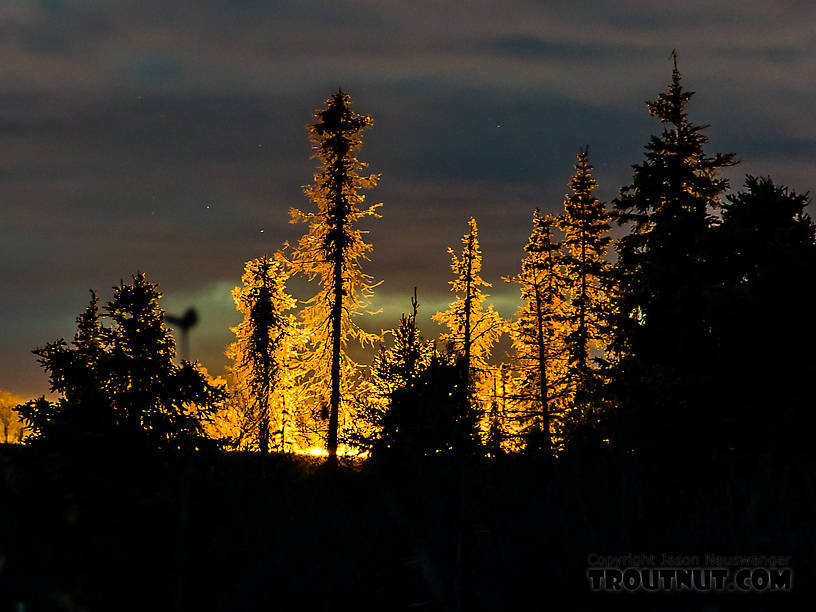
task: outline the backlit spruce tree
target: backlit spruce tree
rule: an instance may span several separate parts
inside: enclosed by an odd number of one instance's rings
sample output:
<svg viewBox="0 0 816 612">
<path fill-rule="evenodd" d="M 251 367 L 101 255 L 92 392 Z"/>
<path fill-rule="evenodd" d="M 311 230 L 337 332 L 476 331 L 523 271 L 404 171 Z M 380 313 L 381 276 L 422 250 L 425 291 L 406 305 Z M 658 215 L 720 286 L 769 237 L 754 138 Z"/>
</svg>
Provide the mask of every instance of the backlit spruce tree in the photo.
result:
<svg viewBox="0 0 816 612">
<path fill-rule="evenodd" d="M 611 238 L 609 234 L 611 215 L 592 192 L 598 185 L 592 174 L 593 168 L 588 159 L 588 148 L 578 152 L 574 173 L 569 182 L 571 192 L 565 196 L 563 214 L 558 217 L 557 226 L 564 234 L 558 259 L 561 266 L 562 288 L 565 293 L 563 308 L 564 321 L 567 325 L 565 341 L 570 367 L 575 370 L 577 377 L 585 376 L 590 371 L 590 350 L 602 347 L 608 333 L 609 297 L 609 264 L 606 257 Z"/>
<path fill-rule="evenodd" d="M 551 457 L 553 452 L 552 432 L 555 418 L 561 412 L 558 408 L 564 383 L 564 337 L 559 323 L 563 318 L 563 290 L 559 282 L 559 253 L 561 245 L 553 240 L 552 231 L 557 219 L 550 215 L 543 215 L 537 208 L 533 215 L 533 229 L 525 249 L 526 256 L 522 261 L 520 274 L 504 280 L 518 284 L 521 294 L 522 304 L 509 328 L 520 373 L 515 398 L 522 408 L 523 429 L 526 433 L 528 450 L 541 452 L 544 457 Z"/>
<path fill-rule="evenodd" d="M 227 348 L 227 356 L 233 360 L 232 372 L 236 383 L 246 388 L 249 401 L 245 426 L 263 454 L 269 451 L 270 439 L 277 439 L 279 451 L 286 451 L 287 436 L 292 436 L 286 429 L 291 425 L 290 412 L 293 408 L 287 405 L 287 388 L 290 377 L 293 345 L 298 341 L 299 335 L 294 315 L 284 314 L 295 307 L 296 300 L 287 293 L 285 285 L 289 273 L 282 257 L 271 259 L 265 255 L 261 258 L 248 261 L 245 265 L 241 286 L 234 289 L 232 295 L 238 310 L 243 316 L 242 322 L 232 330 L 237 340 Z"/>
<path fill-rule="evenodd" d="M 560 280 L 563 299 L 560 316 L 566 360 L 564 375 L 566 390 L 563 435 L 566 439 L 576 436 L 580 431 L 586 434 L 596 425 L 598 404 L 597 393 L 603 384 L 598 368 L 592 366 L 592 353 L 599 357 L 609 338 L 609 319 L 611 312 L 611 294 L 613 289 L 607 252 L 611 239 L 609 232 L 612 215 L 606 209 L 605 205 L 592 194 L 598 183 L 593 176 L 587 148 L 578 153 L 574 173 L 569 182 L 570 191 L 564 198 L 564 212 L 558 217 L 557 226 L 563 233 L 562 247 L 558 254 Z"/>
<path fill-rule="evenodd" d="M 663 126 L 662 134 L 650 138 L 644 162 L 635 166 L 632 184 L 621 189 L 619 197 L 614 201 L 618 222 L 629 226 L 630 233 L 617 242 L 618 260 L 616 267 L 617 293 L 610 350 L 616 359 L 612 374 L 614 395 L 627 424 L 621 427 L 651 444 L 659 444 L 662 438 L 684 439 L 691 444 L 699 419 L 690 413 L 699 402 L 694 397 L 715 374 L 708 364 L 712 340 L 706 307 L 707 271 L 703 244 L 713 221 L 712 212 L 719 207 L 722 194 L 728 187 L 728 181 L 718 175 L 719 170 L 736 163 L 732 154 L 706 155 L 703 149 L 708 140 L 703 131 L 707 126 L 694 125 L 688 119 L 687 106 L 693 94 L 683 89 L 675 58 L 670 88 L 647 106 Z M 681 424 L 689 429 L 687 436 L 678 431 Z"/>
<path fill-rule="evenodd" d="M 481 421 L 482 411 L 476 396 L 476 388 L 487 370 L 491 349 L 504 332 L 504 321 L 491 305 L 484 309 L 483 303 L 488 296 L 482 292 L 482 288 L 492 286 L 481 278 L 482 255 L 478 240 L 478 230 L 476 221 L 472 216 L 469 220 L 469 232 L 462 237 L 462 256 L 457 256 L 453 249 L 448 248 L 452 259 L 451 268 L 455 278 L 450 283 L 452 291 L 456 297 L 447 310 L 434 315 L 432 319 L 450 330 L 441 336 L 441 340 L 448 343 L 461 360 L 461 383 L 459 391 L 462 412 L 476 411 L 477 421 Z"/>
<path fill-rule="evenodd" d="M 337 454 L 339 424 L 344 396 L 352 383 L 350 379 L 359 368 L 345 351 L 349 339 L 364 345 L 373 345 L 379 337 L 363 331 L 353 320 L 370 298 L 374 285 L 370 276 L 362 272 L 361 263 L 373 249 L 364 239 L 358 223 L 366 217 L 375 216 L 379 204 L 363 208 L 364 197 L 360 190 L 376 186 L 378 174 L 361 175 L 367 164 L 355 158 L 355 152 L 362 145 L 361 132 L 373 123 L 371 117 L 353 112 L 349 94 L 339 90 L 328 98 L 325 108 L 315 112 L 316 122 L 308 126 L 316 158 L 322 162 L 312 185 L 305 188 L 306 193 L 316 206 L 316 212 L 291 211 L 292 221 L 309 223 L 309 230 L 300 240 L 292 258 L 294 270 L 303 274 L 310 280 L 319 278 L 321 290 L 307 302 L 302 312 L 303 324 L 312 336 L 305 361 L 318 402 L 328 408 L 327 452 L 332 460 Z M 328 381 L 329 385 L 326 393 L 318 388 Z"/>
</svg>

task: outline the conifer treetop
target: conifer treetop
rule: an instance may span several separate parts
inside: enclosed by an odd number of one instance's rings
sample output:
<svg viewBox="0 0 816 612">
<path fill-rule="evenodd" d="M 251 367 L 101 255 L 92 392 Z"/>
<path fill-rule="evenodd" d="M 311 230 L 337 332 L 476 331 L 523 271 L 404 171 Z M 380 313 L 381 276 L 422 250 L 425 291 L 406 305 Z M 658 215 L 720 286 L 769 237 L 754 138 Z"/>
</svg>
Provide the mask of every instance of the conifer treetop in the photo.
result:
<svg viewBox="0 0 816 612">
<path fill-rule="evenodd" d="M 286 290 L 285 283 L 290 274 L 285 261 L 279 252 L 272 259 L 267 255 L 246 262 L 242 279 L 242 285 L 233 289 L 232 294 L 237 310 L 244 315 L 242 322 L 230 330 L 237 335 L 238 341 L 227 348 L 227 355 L 236 361 L 236 367 L 247 368 L 263 354 L 269 351 L 274 352 L 284 336 L 293 332 L 294 324 L 291 316 L 283 313 L 296 307 L 296 301 Z"/>
<path fill-rule="evenodd" d="M 483 368 L 489 358 L 491 348 L 504 331 L 504 323 L 491 304 L 486 309 L 481 305 L 489 295 L 482 292 L 482 288 L 492 286 L 481 277 L 482 255 L 478 239 L 478 229 L 476 220 L 470 216 L 468 223 L 469 231 L 462 238 L 462 251 L 460 256 L 451 248 L 447 249 L 451 257 L 451 267 L 454 277 L 449 283 L 456 298 L 449 306 L 448 310 L 437 313 L 431 318 L 441 325 L 447 326 L 450 332 L 441 336 L 442 342 L 449 342 L 456 352 L 464 352 L 465 334 L 465 318 L 470 317 L 469 328 L 473 367 Z"/>
<path fill-rule="evenodd" d="M 618 213 L 617 217 L 620 224 L 631 223 L 634 234 L 647 232 L 663 217 L 670 218 L 690 214 L 698 216 L 703 225 L 710 210 L 718 207 L 721 194 L 728 188 L 728 180 L 718 176 L 718 170 L 738 163 L 734 154 L 722 154 L 706 155 L 702 147 L 709 141 L 704 132 L 710 125 L 695 125 L 688 120 L 687 107 L 695 92 L 684 90 L 676 59 L 668 91 L 659 94 L 656 100 L 647 102 L 649 112 L 663 124 L 662 134 L 650 136 L 644 162 L 633 166 L 633 184 L 623 187 L 614 203 Z"/>
<path fill-rule="evenodd" d="M 316 158 L 323 162 L 314 175 L 314 183 L 304 187 L 304 192 L 316 205 L 317 211 L 305 212 L 294 208 L 290 210 L 291 223 L 309 223 L 309 229 L 301 238 L 292 254 L 290 263 L 293 271 L 303 274 L 309 281 L 320 278 L 322 290 L 308 301 L 303 316 L 312 332 L 330 325 L 328 315 L 325 309 L 335 291 L 334 267 L 332 263 L 339 254 L 342 261 L 344 306 L 343 313 L 343 338 L 352 338 L 363 344 L 373 344 L 380 336 L 366 333 L 353 323 L 351 317 L 362 313 L 369 303 L 377 283 L 361 270 L 361 260 L 368 260 L 373 247 L 362 238 L 367 232 L 359 229 L 358 222 L 365 217 L 380 217 L 381 202 L 361 209 L 366 197 L 359 191 L 375 187 L 380 179 L 378 174 L 360 174 L 368 165 L 352 155 L 362 144 L 361 131 L 374 123 L 370 116 L 358 114 L 351 109 L 351 96 L 339 89 L 328 98 L 324 109 L 315 111 L 316 122 L 307 126 Z"/>
</svg>

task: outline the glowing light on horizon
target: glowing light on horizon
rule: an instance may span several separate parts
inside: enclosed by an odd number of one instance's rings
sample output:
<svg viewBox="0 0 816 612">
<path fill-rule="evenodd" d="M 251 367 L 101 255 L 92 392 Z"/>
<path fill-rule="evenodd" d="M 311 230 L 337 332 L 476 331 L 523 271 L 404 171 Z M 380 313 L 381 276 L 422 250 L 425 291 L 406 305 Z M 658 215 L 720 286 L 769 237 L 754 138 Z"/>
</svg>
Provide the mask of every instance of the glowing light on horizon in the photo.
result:
<svg viewBox="0 0 816 612">
<path fill-rule="evenodd" d="M 358 457 L 364 458 L 368 456 L 368 452 L 362 452 L 356 448 L 341 444 L 338 447 L 337 456 Z M 319 447 L 313 447 L 306 449 L 298 449 L 294 451 L 295 454 L 315 456 L 315 457 L 328 456 L 328 452 L 326 449 Z"/>
</svg>

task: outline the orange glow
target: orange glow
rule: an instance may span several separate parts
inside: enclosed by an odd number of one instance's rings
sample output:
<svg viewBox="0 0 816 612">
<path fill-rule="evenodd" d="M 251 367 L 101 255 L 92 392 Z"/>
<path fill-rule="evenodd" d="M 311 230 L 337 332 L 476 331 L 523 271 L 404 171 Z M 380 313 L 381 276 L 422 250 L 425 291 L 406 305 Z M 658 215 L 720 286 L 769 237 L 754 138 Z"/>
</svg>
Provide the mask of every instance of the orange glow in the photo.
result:
<svg viewBox="0 0 816 612">
<path fill-rule="evenodd" d="M 364 458 L 369 454 L 366 452 L 361 453 L 359 449 L 342 444 L 338 446 L 337 453 L 338 456 L 357 457 Z M 326 449 L 318 447 L 313 447 L 306 449 L 297 449 L 293 452 L 296 454 L 315 456 L 315 457 L 328 456 L 328 452 Z"/>
</svg>

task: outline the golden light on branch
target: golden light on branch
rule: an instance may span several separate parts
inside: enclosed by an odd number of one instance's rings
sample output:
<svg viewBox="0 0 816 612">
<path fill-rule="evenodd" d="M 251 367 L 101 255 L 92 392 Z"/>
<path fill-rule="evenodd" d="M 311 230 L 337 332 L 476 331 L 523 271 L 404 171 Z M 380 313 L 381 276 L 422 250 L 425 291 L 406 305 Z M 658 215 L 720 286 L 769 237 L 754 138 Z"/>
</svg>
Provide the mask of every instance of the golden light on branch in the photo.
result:
<svg viewBox="0 0 816 612">
<path fill-rule="evenodd" d="M 244 403 L 238 402 L 239 409 L 243 412 L 242 433 L 253 438 L 263 453 L 272 445 L 282 452 L 297 445 L 297 433 L 292 424 L 297 420 L 292 416 L 301 403 L 294 401 L 295 380 L 300 374 L 297 364 L 296 352 L 306 339 L 294 316 L 285 312 L 295 307 L 296 301 L 286 290 L 285 284 L 290 274 L 287 262 L 279 252 L 272 260 L 267 256 L 246 262 L 241 286 L 234 289 L 232 293 L 237 309 L 243 316 L 242 322 L 231 330 L 236 336 L 236 341 L 227 347 L 226 355 L 234 361 L 231 370 L 235 382 L 234 399 L 246 398 Z"/>
<path fill-rule="evenodd" d="M 469 230 L 462 238 L 462 252 L 460 257 L 451 247 L 448 251 L 451 256 L 451 269 L 455 277 L 449 283 L 456 298 L 446 311 L 436 313 L 432 319 L 450 330 L 441 336 L 462 359 L 465 385 L 471 391 L 475 409 L 481 416 L 480 430 L 485 433 L 487 425 L 483 412 L 485 397 L 482 387 L 483 374 L 489 370 L 488 362 L 493 345 L 497 342 L 504 330 L 506 324 L 490 304 L 486 308 L 482 305 L 488 296 L 481 289 L 492 286 L 481 277 L 482 255 L 478 239 L 478 227 L 475 219 L 471 217 L 468 222 Z"/>
<path fill-rule="evenodd" d="M 378 174 L 361 174 L 367 165 L 356 158 L 353 153 L 362 145 L 361 132 L 372 124 L 372 118 L 351 111 L 351 96 L 339 90 L 327 99 L 325 108 L 315 112 L 316 122 L 308 127 L 316 157 L 321 163 L 312 185 L 305 187 L 305 193 L 317 207 L 314 212 L 291 211 L 291 223 L 308 223 L 308 230 L 300 240 L 292 256 L 292 268 L 311 281 L 320 280 L 320 291 L 306 302 L 301 314 L 303 324 L 310 331 L 311 339 L 303 358 L 307 379 L 313 382 L 313 411 L 317 414 L 327 411 L 326 445 L 330 458 L 337 454 L 340 421 L 348 419 L 346 397 L 357 382 L 359 367 L 345 350 L 350 340 L 372 348 L 380 336 L 363 331 L 352 318 L 362 313 L 372 297 L 373 279 L 362 271 L 361 264 L 371 253 L 372 245 L 365 242 L 357 223 L 367 217 L 378 217 L 379 204 L 363 208 L 365 197 L 360 191 L 377 185 Z"/>
<path fill-rule="evenodd" d="M 518 285 L 523 302 L 510 329 L 517 360 L 519 377 L 516 382 L 516 401 L 522 411 L 522 427 L 526 432 L 528 446 L 537 447 L 546 456 L 551 456 L 553 451 L 553 426 L 559 411 L 556 407 L 563 384 L 563 333 L 559 326 L 560 315 L 563 304 L 558 275 L 559 270 L 558 253 L 561 245 L 553 241 L 552 230 L 556 219 L 550 215 L 543 215 L 537 208 L 533 215 L 533 229 L 527 244 L 520 274 L 504 279 Z"/>
</svg>

